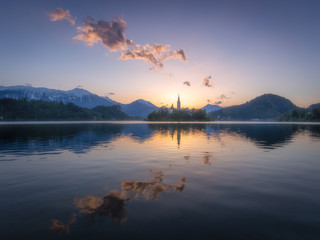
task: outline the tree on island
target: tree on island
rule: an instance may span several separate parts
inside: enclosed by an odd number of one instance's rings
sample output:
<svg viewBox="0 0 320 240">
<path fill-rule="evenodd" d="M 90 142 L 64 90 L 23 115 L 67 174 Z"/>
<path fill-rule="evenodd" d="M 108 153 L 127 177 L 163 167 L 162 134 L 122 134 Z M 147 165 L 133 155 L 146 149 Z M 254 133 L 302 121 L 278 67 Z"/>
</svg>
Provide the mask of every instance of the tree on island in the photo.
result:
<svg viewBox="0 0 320 240">
<path fill-rule="evenodd" d="M 173 109 L 171 108 L 169 109 L 165 107 L 161 107 L 161 108 L 149 114 L 147 120 L 152 121 L 208 121 L 213 120 L 208 116 L 207 115 L 205 110 L 198 109 L 200 110 L 195 109 L 189 110 L 191 109 Z"/>
</svg>

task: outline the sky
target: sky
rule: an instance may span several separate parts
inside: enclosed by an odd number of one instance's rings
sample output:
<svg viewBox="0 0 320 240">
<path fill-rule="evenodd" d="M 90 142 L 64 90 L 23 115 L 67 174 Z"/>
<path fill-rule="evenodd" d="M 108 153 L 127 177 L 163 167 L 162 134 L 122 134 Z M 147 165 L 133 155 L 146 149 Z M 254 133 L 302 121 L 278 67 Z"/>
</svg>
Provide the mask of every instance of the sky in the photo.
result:
<svg viewBox="0 0 320 240">
<path fill-rule="evenodd" d="M 286 97 L 302 108 L 320 102 L 320 1 L 296 0 L 213 1 L 105 1 L 27 0 L 29 1 L 2 0 L 0 12 L 0 86 L 27 85 L 65 90 L 79 87 L 101 96 L 107 96 L 116 101 L 123 103 L 128 103 L 141 98 L 160 106 L 175 104 L 179 93 L 182 107 L 197 108 L 209 104 L 217 104 L 224 107 L 241 104 L 265 93 L 272 93 Z"/>
</svg>

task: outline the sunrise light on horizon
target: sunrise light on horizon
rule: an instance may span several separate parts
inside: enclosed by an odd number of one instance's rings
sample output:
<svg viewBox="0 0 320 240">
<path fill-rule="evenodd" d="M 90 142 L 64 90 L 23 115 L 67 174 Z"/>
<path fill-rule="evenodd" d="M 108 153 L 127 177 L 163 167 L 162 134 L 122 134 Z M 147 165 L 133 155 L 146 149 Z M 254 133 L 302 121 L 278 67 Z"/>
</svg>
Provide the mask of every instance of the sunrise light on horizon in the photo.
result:
<svg viewBox="0 0 320 240">
<path fill-rule="evenodd" d="M 174 1 L 149 4 L 145 1 L 126 1 L 122 2 L 96 1 L 14 1 L 4 1 L 1 11 L 1 28 L 4 33 L 1 39 L 1 73 L 0 86 L 27 85 L 57 89 L 68 90 L 79 87 L 101 96 L 106 96 L 118 102 L 129 103 L 138 99 L 144 99 L 158 106 L 169 106 L 176 101 L 179 93 L 182 103 L 182 107 L 199 108 L 209 103 L 219 105 L 223 107 L 241 104 L 265 93 L 273 93 L 289 99 L 300 107 L 307 107 L 311 104 L 320 102 L 320 49 L 318 45 L 320 41 L 320 31 L 318 26 L 320 5 L 317 1 L 235 1 Z"/>
</svg>

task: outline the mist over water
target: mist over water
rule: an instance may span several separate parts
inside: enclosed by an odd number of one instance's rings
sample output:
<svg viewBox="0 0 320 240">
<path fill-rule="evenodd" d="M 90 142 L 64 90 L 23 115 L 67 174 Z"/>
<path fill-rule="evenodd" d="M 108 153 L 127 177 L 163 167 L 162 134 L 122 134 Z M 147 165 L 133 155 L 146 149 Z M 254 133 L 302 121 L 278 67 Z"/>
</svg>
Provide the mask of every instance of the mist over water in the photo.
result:
<svg viewBox="0 0 320 240">
<path fill-rule="evenodd" d="M 173 123 L 151 124 L 143 123 L 137 124 L 111 123 L 53 124 L 0 125 L 0 228 L 3 239 L 172 239 L 317 239 L 320 235 L 320 173 L 320 125 L 278 124 L 221 124 Z"/>
</svg>

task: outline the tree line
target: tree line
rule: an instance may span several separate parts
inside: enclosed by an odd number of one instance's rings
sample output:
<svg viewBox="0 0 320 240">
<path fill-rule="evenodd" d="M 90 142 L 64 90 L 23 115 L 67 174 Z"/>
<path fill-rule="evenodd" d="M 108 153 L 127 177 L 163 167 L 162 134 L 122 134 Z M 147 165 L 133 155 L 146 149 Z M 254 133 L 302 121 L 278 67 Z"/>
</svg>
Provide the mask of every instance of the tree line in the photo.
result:
<svg viewBox="0 0 320 240">
<path fill-rule="evenodd" d="M 193 110 L 185 109 L 177 110 L 179 109 L 170 109 L 163 107 L 149 114 L 147 120 L 152 121 L 208 121 L 213 120 L 208 116 L 207 115 L 205 110 L 198 109 L 200 110 L 192 109 Z"/>
<path fill-rule="evenodd" d="M 320 121 L 320 104 L 318 104 L 310 108 L 304 109 L 305 108 L 300 108 L 292 110 L 279 117 L 278 120 L 283 121 Z"/>
<path fill-rule="evenodd" d="M 50 102 L 39 100 L 16 99 L 4 98 L 0 100 L 0 119 L 5 120 L 122 120 L 129 119 L 128 115 L 122 112 L 120 106 L 98 106 L 91 109 L 79 107 L 72 103 L 54 102 Z"/>
</svg>

